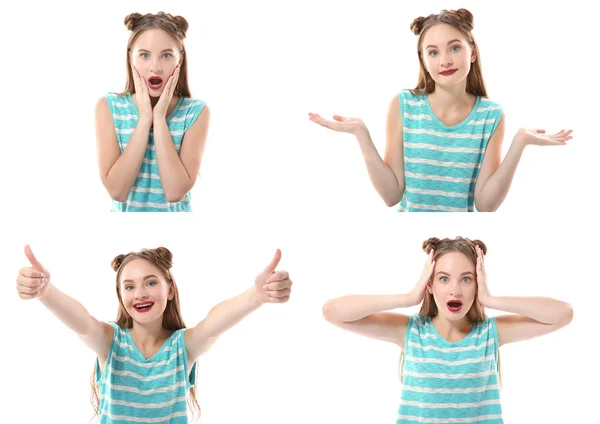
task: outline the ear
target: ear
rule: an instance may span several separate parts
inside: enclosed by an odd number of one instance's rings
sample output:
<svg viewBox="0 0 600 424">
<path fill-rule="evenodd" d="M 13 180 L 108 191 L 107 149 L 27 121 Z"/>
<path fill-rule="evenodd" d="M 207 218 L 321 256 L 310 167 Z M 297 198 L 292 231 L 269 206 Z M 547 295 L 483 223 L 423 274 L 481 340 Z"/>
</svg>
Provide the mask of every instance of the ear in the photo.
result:
<svg viewBox="0 0 600 424">
<path fill-rule="evenodd" d="M 174 287 L 172 282 L 169 286 L 169 290 L 168 295 L 167 297 L 169 301 L 173 299 L 174 297 Z"/>
<path fill-rule="evenodd" d="M 427 291 L 430 293 L 428 294 L 433 294 L 431 283 L 430 281 L 427 285 Z"/>
<path fill-rule="evenodd" d="M 471 58 L 471 63 L 474 63 L 477 58 L 477 54 L 476 49 L 472 49 Z"/>
</svg>

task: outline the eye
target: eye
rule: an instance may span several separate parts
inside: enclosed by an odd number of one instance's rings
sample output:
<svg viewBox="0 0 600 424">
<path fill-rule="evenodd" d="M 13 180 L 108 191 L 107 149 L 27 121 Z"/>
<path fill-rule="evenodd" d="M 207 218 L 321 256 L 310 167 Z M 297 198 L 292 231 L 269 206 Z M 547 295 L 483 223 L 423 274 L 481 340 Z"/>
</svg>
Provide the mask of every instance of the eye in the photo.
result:
<svg viewBox="0 0 600 424">
<path fill-rule="evenodd" d="M 472 281 L 471 278 L 472 277 L 464 277 L 462 280 L 463 283 L 470 283 Z"/>
<path fill-rule="evenodd" d="M 128 284 L 125 288 L 126 291 L 128 291 L 134 287 L 135 286 L 129 285 Z"/>
<path fill-rule="evenodd" d="M 155 286 L 156 284 L 156 282 L 154 281 L 150 281 L 146 284 L 150 286 Z"/>
<path fill-rule="evenodd" d="M 461 50 L 459 49 L 462 48 L 458 45 L 455 45 L 451 47 L 451 51 L 453 52 L 457 52 Z"/>
<path fill-rule="evenodd" d="M 163 58 L 166 59 L 170 59 L 172 56 L 172 54 L 170 53 L 165 53 L 164 55 L 163 53 Z"/>
<path fill-rule="evenodd" d="M 449 281 L 448 277 L 442 276 L 444 277 L 442 277 L 438 280 L 443 283 L 447 283 Z"/>
<path fill-rule="evenodd" d="M 428 56 L 433 56 L 437 55 L 438 52 L 435 50 L 430 50 L 428 54 L 430 55 Z"/>
<path fill-rule="evenodd" d="M 149 58 L 149 54 L 147 53 L 141 53 L 140 56 L 143 60 L 144 58 L 144 60 Z"/>
</svg>

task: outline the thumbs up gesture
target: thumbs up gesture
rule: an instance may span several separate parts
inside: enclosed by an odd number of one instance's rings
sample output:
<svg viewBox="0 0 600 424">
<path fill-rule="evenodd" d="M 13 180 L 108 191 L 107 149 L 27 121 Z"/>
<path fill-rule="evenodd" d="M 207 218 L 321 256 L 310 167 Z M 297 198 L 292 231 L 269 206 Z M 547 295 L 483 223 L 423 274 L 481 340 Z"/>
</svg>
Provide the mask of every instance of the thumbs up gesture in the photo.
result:
<svg viewBox="0 0 600 424">
<path fill-rule="evenodd" d="M 41 264 L 34 255 L 28 244 L 25 248 L 25 254 L 31 265 L 30 267 L 24 267 L 19 270 L 19 274 L 16 281 L 17 283 L 17 290 L 20 297 L 26 300 L 37 298 L 42 298 L 47 292 L 50 280 L 50 274 Z"/>
<path fill-rule="evenodd" d="M 281 259 L 281 252 L 278 248 L 270 264 L 256 277 L 254 286 L 258 299 L 262 304 L 267 303 L 284 303 L 288 301 L 290 297 L 292 282 L 287 271 L 275 271 L 275 270 Z"/>
</svg>

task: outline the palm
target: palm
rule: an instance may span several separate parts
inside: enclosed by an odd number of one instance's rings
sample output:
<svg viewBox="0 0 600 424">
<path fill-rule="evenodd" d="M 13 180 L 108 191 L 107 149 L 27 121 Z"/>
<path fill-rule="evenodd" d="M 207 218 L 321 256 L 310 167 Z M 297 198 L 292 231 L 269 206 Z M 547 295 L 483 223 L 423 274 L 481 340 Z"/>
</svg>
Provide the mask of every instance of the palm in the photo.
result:
<svg viewBox="0 0 600 424">
<path fill-rule="evenodd" d="M 367 130 L 366 126 L 363 121 L 358 118 L 349 118 L 336 115 L 333 116 L 333 120 L 328 120 L 324 118 L 317 114 L 309 113 L 309 119 L 314 122 L 322 126 L 333 130 L 339 132 L 343 132 L 353 134 L 355 135 L 362 131 L 366 131 Z"/>
<path fill-rule="evenodd" d="M 566 141 L 570 140 L 574 137 L 570 136 L 573 130 L 567 130 L 569 131 L 562 130 L 557 133 L 551 135 L 547 134 L 545 130 L 541 129 L 531 129 L 521 128 L 517 133 L 517 137 L 521 139 L 526 145 L 537 145 L 541 146 L 558 145 L 565 145 Z"/>
</svg>

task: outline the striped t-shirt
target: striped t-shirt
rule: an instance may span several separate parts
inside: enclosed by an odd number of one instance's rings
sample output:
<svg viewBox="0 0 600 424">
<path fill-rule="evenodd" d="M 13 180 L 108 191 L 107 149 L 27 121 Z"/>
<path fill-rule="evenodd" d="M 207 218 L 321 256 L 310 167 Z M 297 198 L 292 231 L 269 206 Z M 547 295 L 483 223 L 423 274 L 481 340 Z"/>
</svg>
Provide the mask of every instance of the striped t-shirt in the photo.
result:
<svg viewBox="0 0 600 424">
<path fill-rule="evenodd" d="M 96 381 L 100 387 L 100 397 L 99 424 L 125 424 L 154 423 L 183 424 L 188 423 L 187 404 L 187 392 L 195 383 L 195 363 L 190 373 L 188 369 L 188 357 L 184 339 L 185 329 L 175 331 L 165 342 L 159 351 L 149 359 L 145 359 L 135 344 L 128 329 L 122 329 L 115 322 L 110 322 L 114 329 L 114 338 L 108 353 L 105 368 L 99 373 L 99 362 L 96 363 Z"/>
<path fill-rule="evenodd" d="M 431 322 L 431 317 L 410 316 L 406 332 L 403 374 L 403 387 L 398 415 L 397 423 L 485 423 L 492 424 L 503 423 L 498 378 L 498 338 L 495 318 L 488 318 L 482 323 L 473 325 L 469 334 L 460 341 L 452 343 L 440 336 Z"/>
<path fill-rule="evenodd" d="M 464 121 L 449 128 L 441 122 L 432 111 L 427 95 L 415 96 L 408 90 L 403 90 L 399 94 L 403 125 L 403 141 L 405 177 L 405 190 L 403 198 L 396 208 L 400 211 L 430 212 L 435 211 L 460 212 L 474 212 L 474 189 L 488 141 L 500 122 L 502 110 L 498 104 L 480 96 L 476 98 L 475 104 L 471 112 Z"/>
<path fill-rule="evenodd" d="M 123 212 L 191 212 L 191 198 L 190 193 L 186 194 L 180 202 L 170 203 L 166 199 L 160 178 L 157 164 L 153 130 L 151 126 L 147 147 L 143 161 L 137 177 L 131 190 L 125 202 L 112 201 L 112 211 Z M 139 113 L 130 93 L 120 96 L 115 93 L 108 93 L 106 97 L 113 119 L 115 130 L 121 153 L 124 151 L 139 121 Z M 166 119 L 174 145 L 178 154 L 180 154 L 182 142 L 186 132 L 197 119 L 205 105 L 203 101 L 190 98 L 180 97 L 176 106 Z"/>
</svg>

